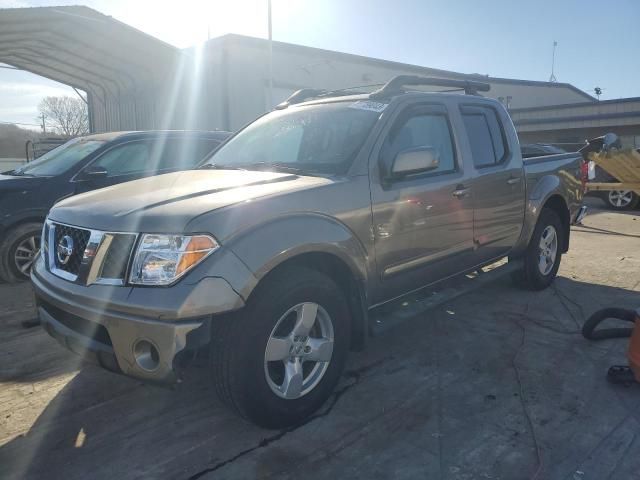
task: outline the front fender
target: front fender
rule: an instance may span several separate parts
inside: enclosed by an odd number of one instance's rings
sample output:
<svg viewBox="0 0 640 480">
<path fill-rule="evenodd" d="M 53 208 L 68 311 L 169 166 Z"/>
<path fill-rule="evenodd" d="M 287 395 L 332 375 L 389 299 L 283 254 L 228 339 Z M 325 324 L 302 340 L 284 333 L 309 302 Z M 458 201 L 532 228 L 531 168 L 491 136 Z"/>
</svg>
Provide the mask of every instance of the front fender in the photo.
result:
<svg viewBox="0 0 640 480">
<path fill-rule="evenodd" d="M 49 209 L 39 208 L 30 208 L 21 210 L 7 214 L 4 218 L 0 219 L 0 232 L 8 231 L 16 227 L 17 225 L 28 222 L 43 222 L 47 215 Z"/>
<path fill-rule="evenodd" d="M 335 218 L 315 213 L 301 213 L 283 216 L 253 227 L 227 242 L 226 246 L 245 264 L 259 282 L 266 274 L 285 261 L 306 253 L 324 253 L 336 256 L 348 266 L 355 278 L 365 284 L 368 276 L 368 254 L 364 246 L 355 234 L 345 225 Z M 239 293 L 246 299 L 255 285 L 248 285 Z"/>
</svg>

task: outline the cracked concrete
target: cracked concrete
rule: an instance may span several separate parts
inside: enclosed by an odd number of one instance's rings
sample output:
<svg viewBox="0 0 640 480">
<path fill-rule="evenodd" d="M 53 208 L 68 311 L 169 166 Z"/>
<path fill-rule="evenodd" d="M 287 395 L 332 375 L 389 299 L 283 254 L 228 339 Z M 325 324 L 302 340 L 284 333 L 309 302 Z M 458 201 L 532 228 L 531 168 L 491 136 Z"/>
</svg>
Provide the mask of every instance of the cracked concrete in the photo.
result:
<svg viewBox="0 0 640 480">
<path fill-rule="evenodd" d="M 625 363 L 626 340 L 586 341 L 578 332 L 587 315 L 603 306 L 640 307 L 640 216 L 594 210 L 582 226 L 573 229 L 571 253 L 565 257 L 555 286 L 541 293 L 518 290 L 505 279 L 426 313 L 418 311 L 408 321 L 372 340 L 366 352 L 351 355 L 344 377 L 332 397 L 316 415 L 298 427 L 282 431 L 264 431 L 230 414 L 212 395 L 204 362 L 189 371 L 185 382 L 173 390 L 154 387 L 86 365 L 36 328 L 21 323 L 34 315 L 28 285 L 0 287 L 0 478 L 169 478 L 174 479 L 263 478 L 325 478 L 554 479 L 636 479 L 640 470 L 640 386 L 616 387 L 605 382 L 608 365 Z M 397 316 L 412 306 L 397 304 Z"/>
</svg>

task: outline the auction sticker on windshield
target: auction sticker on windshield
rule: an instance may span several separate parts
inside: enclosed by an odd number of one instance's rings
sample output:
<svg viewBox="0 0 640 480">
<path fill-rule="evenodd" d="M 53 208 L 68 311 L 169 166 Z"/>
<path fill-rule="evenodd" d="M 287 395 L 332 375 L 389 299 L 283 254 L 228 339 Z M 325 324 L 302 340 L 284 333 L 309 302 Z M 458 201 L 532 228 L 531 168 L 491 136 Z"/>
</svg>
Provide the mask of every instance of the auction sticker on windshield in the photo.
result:
<svg viewBox="0 0 640 480">
<path fill-rule="evenodd" d="M 372 111 L 380 113 L 386 108 L 388 104 L 377 102 L 366 100 L 357 101 L 350 105 L 349 108 Z"/>
</svg>

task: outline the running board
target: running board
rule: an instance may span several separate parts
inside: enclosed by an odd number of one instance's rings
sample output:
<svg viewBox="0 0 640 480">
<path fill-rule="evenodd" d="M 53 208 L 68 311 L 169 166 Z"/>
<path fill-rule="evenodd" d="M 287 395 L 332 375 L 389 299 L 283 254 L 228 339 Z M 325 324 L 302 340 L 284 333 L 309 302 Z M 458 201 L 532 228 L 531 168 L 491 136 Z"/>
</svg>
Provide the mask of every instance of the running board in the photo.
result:
<svg viewBox="0 0 640 480">
<path fill-rule="evenodd" d="M 377 307 L 369 312 L 370 334 L 377 336 L 420 314 L 450 302 L 460 296 L 464 295 L 493 282 L 522 268 L 523 264 L 521 260 L 508 262 L 504 259 L 469 273 L 457 276 L 429 286 Z"/>
</svg>

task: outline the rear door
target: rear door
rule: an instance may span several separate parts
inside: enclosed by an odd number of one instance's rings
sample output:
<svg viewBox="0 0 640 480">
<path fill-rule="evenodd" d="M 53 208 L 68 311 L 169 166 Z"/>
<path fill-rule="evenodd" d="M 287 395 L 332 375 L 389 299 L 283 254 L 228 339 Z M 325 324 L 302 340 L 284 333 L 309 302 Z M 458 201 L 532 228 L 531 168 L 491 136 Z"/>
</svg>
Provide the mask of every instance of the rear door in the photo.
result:
<svg viewBox="0 0 640 480">
<path fill-rule="evenodd" d="M 373 300 L 378 303 L 427 284 L 463 269 L 469 263 L 473 245 L 473 206 L 468 184 L 472 172 L 463 165 L 448 113 L 444 104 L 414 104 L 401 109 L 379 142 L 379 149 L 373 152 L 371 183 L 373 230 L 377 268 L 381 287 Z M 401 151 L 416 147 L 433 147 L 438 153 L 440 165 L 436 170 L 408 176 L 401 179 L 386 180 L 384 172 L 389 169 L 396 155 Z"/>
<path fill-rule="evenodd" d="M 509 121 L 506 113 L 485 104 L 462 104 L 461 112 L 475 172 L 472 184 L 474 207 L 474 239 L 477 249 L 476 257 L 478 263 L 503 255 L 517 242 L 523 225 L 525 205 L 524 176 L 520 152 L 511 151 L 509 144 L 517 145 L 514 138 L 508 139 L 503 123 Z"/>
</svg>

